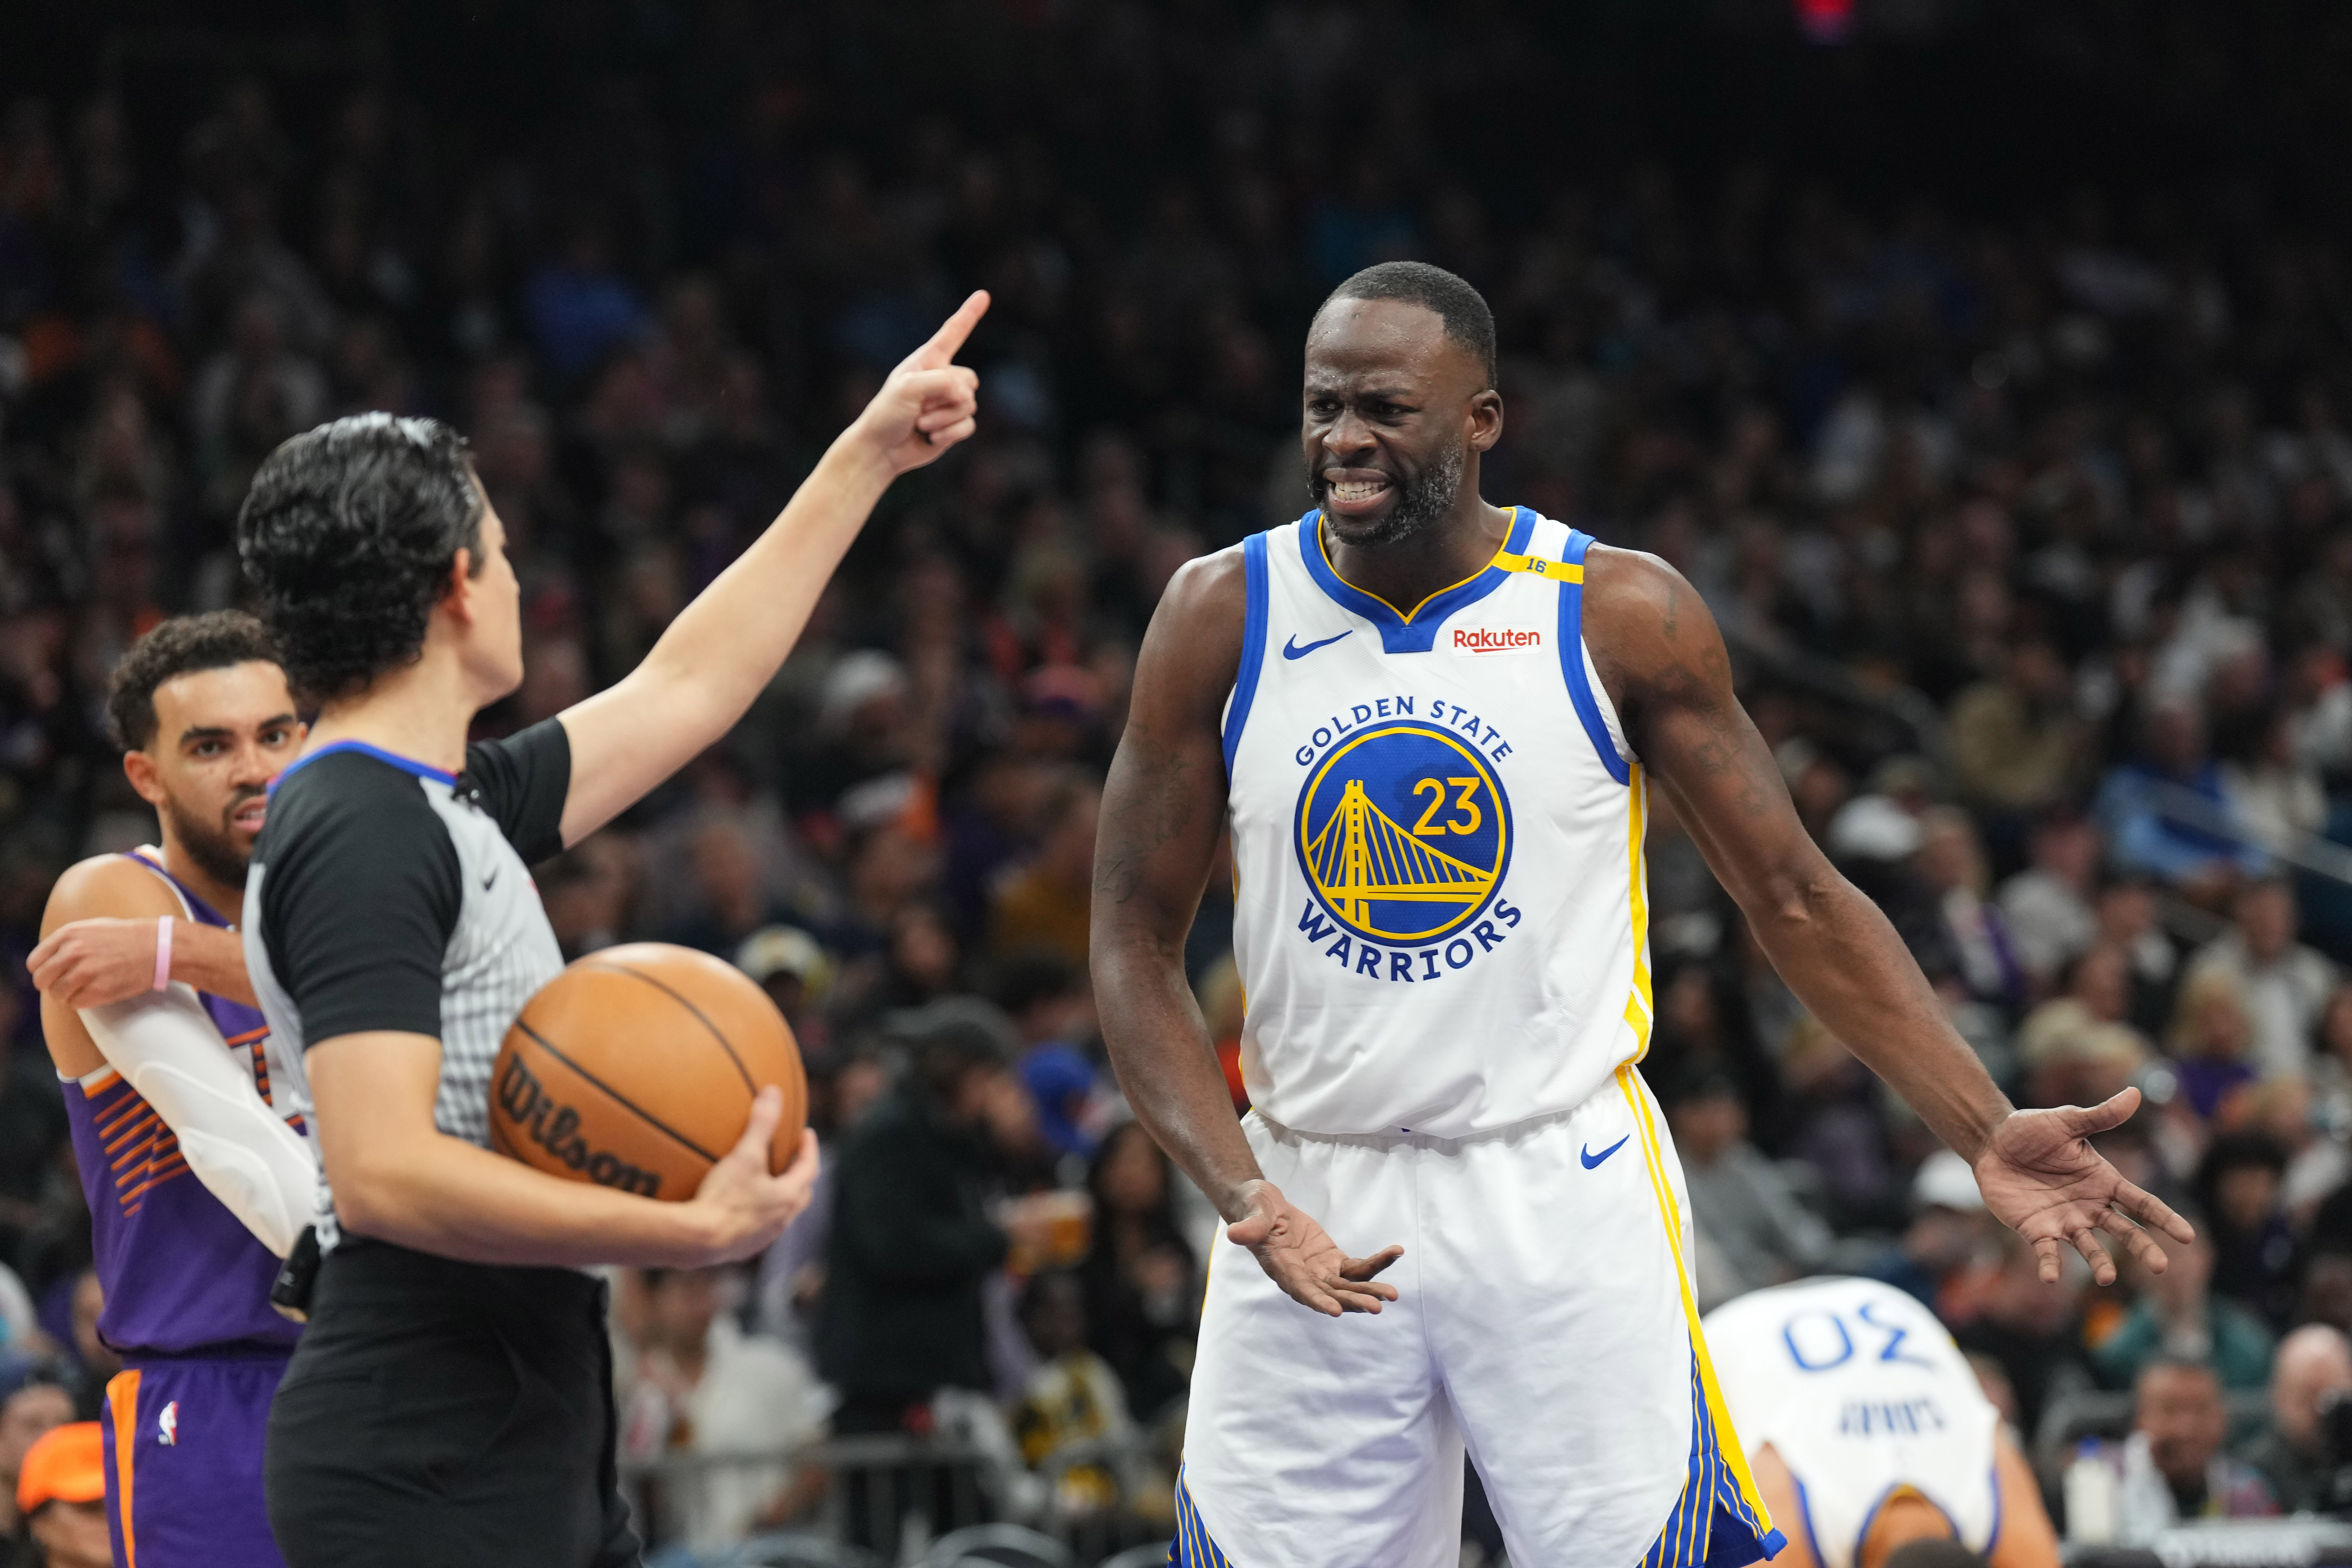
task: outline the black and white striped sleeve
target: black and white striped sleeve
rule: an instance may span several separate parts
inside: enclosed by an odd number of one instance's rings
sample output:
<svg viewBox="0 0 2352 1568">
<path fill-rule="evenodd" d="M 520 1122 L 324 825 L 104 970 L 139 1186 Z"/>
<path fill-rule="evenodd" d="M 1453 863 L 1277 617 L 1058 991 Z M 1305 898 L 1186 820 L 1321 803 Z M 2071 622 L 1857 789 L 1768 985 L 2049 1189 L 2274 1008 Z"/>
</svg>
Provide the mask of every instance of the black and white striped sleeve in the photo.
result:
<svg viewBox="0 0 2352 1568">
<path fill-rule="evenodd" d="M 297 1009 L 305 1047 L 344 1035 L 374 1030 L 441 1036 L 444 958 L 462 908 L 459 858 L 447 830 L 412 776 L 369 756 L 350 753 L 322 756 L 287 782 L 272 800 L 259 921 L 271 970 Z"/>
</svg>

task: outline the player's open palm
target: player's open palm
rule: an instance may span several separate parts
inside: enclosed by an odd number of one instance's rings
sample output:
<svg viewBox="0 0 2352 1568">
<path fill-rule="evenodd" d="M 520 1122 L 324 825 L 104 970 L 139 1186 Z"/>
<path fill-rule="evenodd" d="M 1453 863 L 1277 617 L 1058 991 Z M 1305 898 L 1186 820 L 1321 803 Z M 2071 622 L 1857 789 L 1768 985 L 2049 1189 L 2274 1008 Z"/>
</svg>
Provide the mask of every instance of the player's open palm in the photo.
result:
<svg viewBox="0 0 2352 1568">
<path fill-rule="evenodd" d="M 738 1261 L 765 1250 L 809 1204 L 819 1170 L 817 1141 L 813 1131 L 805 1129 L 793 1162 L 782 1174 L 770 1174 L 769 1163 L 772 1141 L 782 1114 L 782 1093 L 772 1086 L 761 1089 L 755 1099 L 746 1130 L 737 1145 L 705 1174 L 690 1203 L 702 1207 L 708 1228 L 702 1264 Z"/>
<path fill-rule="evenodd" d="M 1254 1184 L 1251 1213 L 1227 1226 L 1228 1240 L 1249 1248 L 1266 1273 L 1289 1297 L 1318 1312 L 1335 1317 L 1349 1312 L 1379 1313 L 1382 1302 L 1398 1299 L 1396 1288 L 1378 1281 L 1375 1277 L 1402 1257 L 1402 1247 L 1392 1245 L 1366 1258 L 1349 1258 L 1312 1216 L 1289 1203 L 1273 1184 L 1261 1181 Z"/>
<path fill-rule="evenodd" d="M 2062 1276 L 2063 1247 L 2071 1245 L 2087 1260 L 2099 1285 L 2112 1284 L 2117 1271 L 2098 1231 L 2117 1238 L 2152 1271 L 2162 1272 L 2167 1258 L 2150 1229 L 2160 1230 L 2184 1245 L 2194 1237 L 2190 1226 L 2164 1204 L 2128 1181 L 2089 1145 L 2088 1138 L 2125 1123 L 2138 1107 L 2139 1090 L 2128 1088 L 2098 1106 L 2013 1111 L 2000 1123 L 1973 1169 L 1990 1213 L 2026 1238 L 2036 1251 L 2042 1279 L 2054 1284 Z"/>
<path fill-rule="evenodd" d="M 951 363 L 990 305 L 990 297 L 984 289 L 972 293 L 925 343 L 894 369 L 858 419 L 858 434 L 887 459 L 894 475 L 924 466 L 974 432 L 979 379 L 976 371 Z"/>
</svg>

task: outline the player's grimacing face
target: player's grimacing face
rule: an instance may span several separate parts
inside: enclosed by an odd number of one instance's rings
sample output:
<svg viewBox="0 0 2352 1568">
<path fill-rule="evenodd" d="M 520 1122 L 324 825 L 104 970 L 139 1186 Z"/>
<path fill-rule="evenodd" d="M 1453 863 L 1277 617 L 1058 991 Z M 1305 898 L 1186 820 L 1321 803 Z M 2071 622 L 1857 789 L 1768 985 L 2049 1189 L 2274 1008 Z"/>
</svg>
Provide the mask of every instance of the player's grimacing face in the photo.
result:
<svg viewBox="0 0 2352 1568">
<path fill-rule="evenodd" d="M 165 817 L 184 847 L 207 872 L 226 882 L 239 884 L 266 817 L 268 782 L 296 759 L 305 731 L 279 666 L 255 659 L 219 668 L 191 671 L 164 681 L 154 690 L 155 733 L 146 747 L 125 757 L 125 770 L 135 789 Z"/>
<path fill-rule="evenodd" d="M 1442 318 L 1424 306 L 1401 300 L 1338 300 L 1320 310 L 1307 335 L 1303 397 L 1302 446 L 1309 485 L 1328 526 L 1340 542 L 1360 546 L 1391 543 L 1419 533 L 1445 515 L 1456 499 L 1471 450 L 1490 447 L 1500 428 L 1500 402 L 1487 392 L 1484 368 L 1472 353 L 1446 334 Z"/>
</svg>

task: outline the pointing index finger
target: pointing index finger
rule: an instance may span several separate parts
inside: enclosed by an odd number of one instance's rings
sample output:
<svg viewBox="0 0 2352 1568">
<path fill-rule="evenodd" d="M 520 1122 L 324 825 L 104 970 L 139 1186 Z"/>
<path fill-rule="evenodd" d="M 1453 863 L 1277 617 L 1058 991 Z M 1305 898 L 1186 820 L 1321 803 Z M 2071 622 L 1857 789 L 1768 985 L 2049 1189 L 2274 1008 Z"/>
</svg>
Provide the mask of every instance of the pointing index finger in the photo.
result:
<svg viewBox="0 0 2352 1568">
<path fill-rule="evenodd" d="M 940 326 L 930 340 L 911 356 L 908 363 L 916 369 L 939 369 L 946 367 L 961 349 L 990 306 L 991 297 L 986 289 L 974 291 Z"/>
</svg>

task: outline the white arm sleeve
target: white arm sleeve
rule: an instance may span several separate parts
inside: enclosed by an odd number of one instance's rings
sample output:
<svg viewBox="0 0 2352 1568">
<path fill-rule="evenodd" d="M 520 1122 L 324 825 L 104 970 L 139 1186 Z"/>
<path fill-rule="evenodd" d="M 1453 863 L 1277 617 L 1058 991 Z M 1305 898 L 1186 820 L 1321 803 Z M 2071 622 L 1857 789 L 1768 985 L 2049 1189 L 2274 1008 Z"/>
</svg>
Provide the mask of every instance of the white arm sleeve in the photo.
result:
<svg viewBox="0 0 2352 1568">
<path fill-rule="evenodd" d="M 318 1184 L 315 1163 L 305 1142 L 264 1102 L 251 1079 L 236 1066 L 211 1018 L 188 985 L 173 983 L 167 991 L 79 1012 L 79 1017 L 108 1060 L 172 1130 L 191 1172 L 266 1247 L 283 1258 L 311 1215 Z"/>
</svg>

